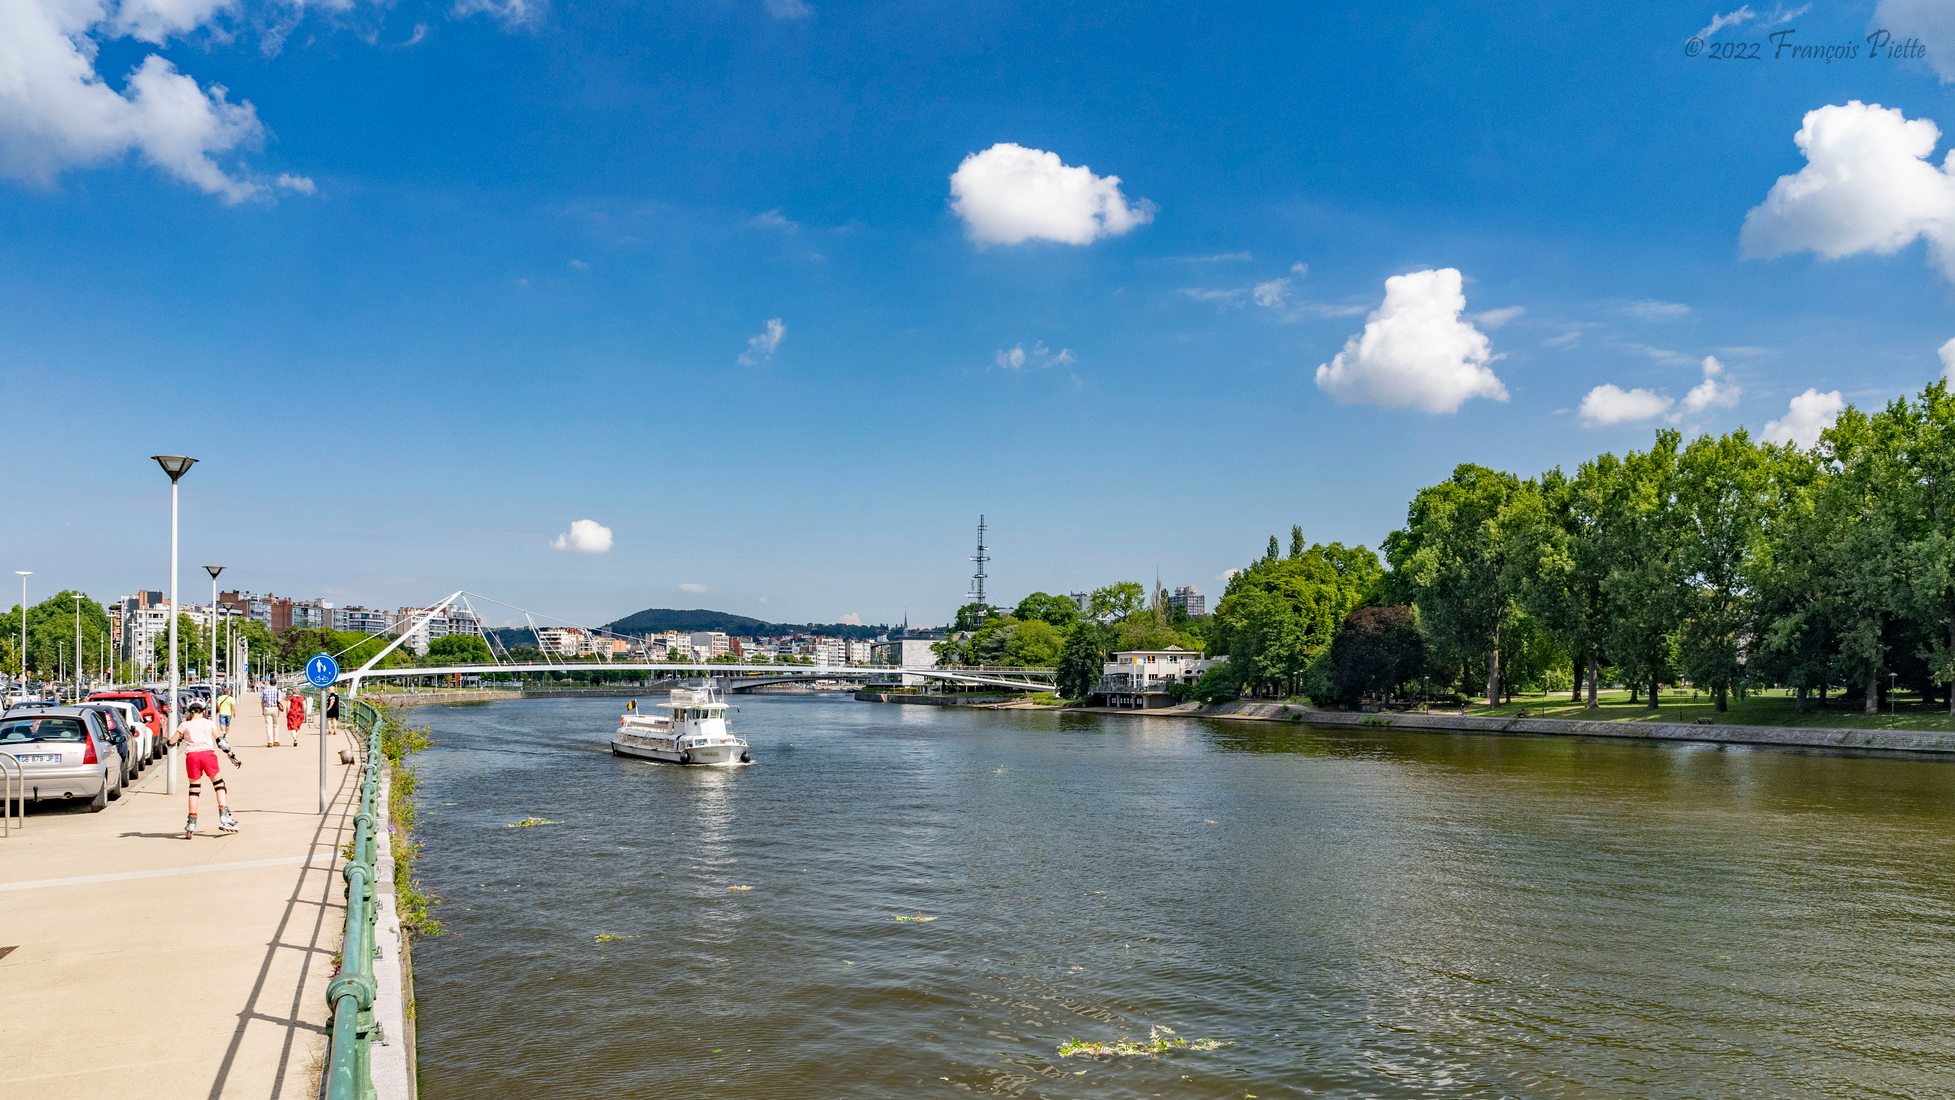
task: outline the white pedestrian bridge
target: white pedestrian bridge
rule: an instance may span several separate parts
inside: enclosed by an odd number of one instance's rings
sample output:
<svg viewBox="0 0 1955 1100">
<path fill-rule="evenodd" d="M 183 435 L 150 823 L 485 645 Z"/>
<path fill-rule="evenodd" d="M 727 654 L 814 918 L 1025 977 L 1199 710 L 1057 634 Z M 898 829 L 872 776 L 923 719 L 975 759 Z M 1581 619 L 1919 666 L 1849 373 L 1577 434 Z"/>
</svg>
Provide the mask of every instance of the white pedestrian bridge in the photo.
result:
<svg viewBox="0 0 1955 1100">
<path fill-rule="evenodd" d="M 918 679 L 948 685 L 1043 693 L 1055 689 L 1055 668 L 996 668 L 960 666 L 876 666 L 821 664 L 771 664 L 720 662 L 636 662 L 611 660 L 518 662 L 509 660 L 428 667 L 381 668 L 380 663 L 429 622 L 452 607 L 464 607 L 475 621 L 480 621 L 464 589 L 390 626 L 394 639 L 358 667 L 341 671 L 337 683 L 347 684 L 356 695 L 364 681 L 467 676 L 497 678 L 558 673 L 661 673 L 660 679 L 676 676 L 704 676 L 723 680 L 730 691 L 776 683 L 818 680 L 913 683 Z M 521 613 L 543 649 L 535 613 L 507 604 L 501 604 Z M 579 627 L 593 635 L 618 636 L 600 628 Z"/>
</svg>

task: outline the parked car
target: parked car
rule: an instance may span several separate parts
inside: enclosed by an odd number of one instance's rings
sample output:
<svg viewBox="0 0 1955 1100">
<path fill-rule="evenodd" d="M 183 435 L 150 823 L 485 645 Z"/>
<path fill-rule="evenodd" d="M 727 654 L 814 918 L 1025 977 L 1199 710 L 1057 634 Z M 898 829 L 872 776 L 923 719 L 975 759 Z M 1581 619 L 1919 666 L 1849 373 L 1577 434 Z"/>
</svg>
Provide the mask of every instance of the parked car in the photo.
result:
<svg viewBox="0 0 1955 1100">
<path fill-rule="evenodd" d="M 121 762 L 121 786 L 133 784 L 145 762 L 139 756 L 139 745 L 119 710 L 107 703 L 82 703 L 75 705 L 74 709 L 93 713 Z M 122 791 L 118 789 L 110 793 L 110 800 L 117 800 Z"/>
<path fill-rule="evenodd" d="M 166 733 L 164 726 L 168 717 L 161 700 L 155 693 L 142 689 L 125 689 L 93 693 L 88 701 L 118 701 L 130 703 L 153 736 L 151 759 L 161 758 L 165 751 L 163 743 Z"/>
<path fill-rule="evenodd" d="M 122 729 L 129 741 L 135 772 L 139 774 L 160 755 L 162 740 L 143 719 L 135 703 L 122 699 L 104 699 L 91 697 L 83 706 L 108 708 L 114 712 Z"/>
<path fill-rule="evenodd" d="M 91 812 L 99 812 L 121 795 L 122 761 L 95 711 L 72 707 L 13 708 L 0 718 L 0 750 L 14 757 L 20 764 L 25 780 L 27 797 L 35 801 L 87 797 Z"/>
</svg>

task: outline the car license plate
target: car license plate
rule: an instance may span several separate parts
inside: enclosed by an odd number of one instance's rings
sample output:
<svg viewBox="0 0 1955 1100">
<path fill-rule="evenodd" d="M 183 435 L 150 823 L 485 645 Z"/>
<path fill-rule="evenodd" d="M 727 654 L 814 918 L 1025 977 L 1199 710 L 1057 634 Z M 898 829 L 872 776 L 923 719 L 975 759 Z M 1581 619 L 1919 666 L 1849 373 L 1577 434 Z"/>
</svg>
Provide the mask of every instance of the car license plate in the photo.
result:
<svg viewBox="0 0 1955 1100">
<path fill-rule="evenodd" d="M 35 763 L 39 764 L 48 763 L 59 764 L 62 758 L 60 754 L 17 754 L 16 759 L 22 763 Z"/>
</svg>

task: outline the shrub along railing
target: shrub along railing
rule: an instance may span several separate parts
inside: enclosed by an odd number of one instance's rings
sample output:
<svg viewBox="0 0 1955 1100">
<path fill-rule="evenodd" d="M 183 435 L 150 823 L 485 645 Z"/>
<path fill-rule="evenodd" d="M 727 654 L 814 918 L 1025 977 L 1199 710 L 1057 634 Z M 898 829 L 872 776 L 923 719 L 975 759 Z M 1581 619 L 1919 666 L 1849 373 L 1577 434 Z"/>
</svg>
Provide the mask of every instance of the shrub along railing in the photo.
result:
<svg viewBox="0 0 1955 1100">
<path fill-rule="evenodd" d="M 343 713 L 359 731 L 362 748 L 360 799 L 350 857 L 343 870 L 346 886 L 346 917 L 339 970 L 327 987 L 327 1000 L 332 1014 L 325 1090 L 327 1100 L 371 1100 L 375 1095 L 371 1071 L 371 1048 L 377 1029 L 373 1008 L 377 988 L 374 976 L 378 830 L 383 827 L 379 817 L 384 716 L 372 705 L 360 700 L 342 700 Z"/>
</svg>

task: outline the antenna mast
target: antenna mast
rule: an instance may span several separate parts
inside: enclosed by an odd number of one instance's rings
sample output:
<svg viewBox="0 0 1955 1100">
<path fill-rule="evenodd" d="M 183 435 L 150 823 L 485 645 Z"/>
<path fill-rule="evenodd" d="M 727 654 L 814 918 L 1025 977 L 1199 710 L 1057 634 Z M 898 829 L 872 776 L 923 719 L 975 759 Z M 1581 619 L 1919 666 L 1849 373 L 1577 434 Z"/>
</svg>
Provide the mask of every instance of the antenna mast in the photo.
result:
<svg viewBox="0 0 1955 1100">
<path fill-rule="evenodd" d="M 987 578 L 986 565 L 990 559 L 987 552 L 986 538 L 987 528 L 985 517 L 981 514 L 978 526 L 977 553 L 970 559 L 977 563 L 977 569 L 972 578 L 972 589 L 967 595 L 967 603 L 974 603 L 989 607 L 985 587 Z"/>
</svg>

